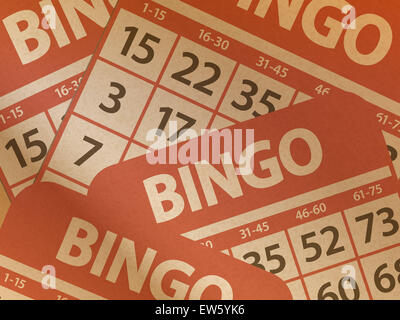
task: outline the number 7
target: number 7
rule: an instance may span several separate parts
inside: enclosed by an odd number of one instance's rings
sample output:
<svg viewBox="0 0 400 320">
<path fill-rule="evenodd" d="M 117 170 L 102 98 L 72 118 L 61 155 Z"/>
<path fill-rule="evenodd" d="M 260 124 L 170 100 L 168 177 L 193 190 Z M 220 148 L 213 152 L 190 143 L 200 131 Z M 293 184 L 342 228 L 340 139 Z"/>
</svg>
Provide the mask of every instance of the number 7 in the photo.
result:
<svg viewBox="0 0 400 320">
<path fill-rule="evenodd" d="M 85 141 L 93 145 L 94 147 L 91 149 L 84 155 L 74 163 L 75 165 L 80 166 L 84 163 L 102 148 L 103 144 L 87 136 L 86 136 L 82 139 Z"/>
<path fill-rule="evenodd" d="M 367 226 L 365 238 L 365 243 L 367 243 L 371 242 L 372 231 L 373 223 L 373 213 L 371 212 L 357 217 L 355 219 L 356 222 L 361 222 L 359 221 L 367 220 Z"/>
</svg>

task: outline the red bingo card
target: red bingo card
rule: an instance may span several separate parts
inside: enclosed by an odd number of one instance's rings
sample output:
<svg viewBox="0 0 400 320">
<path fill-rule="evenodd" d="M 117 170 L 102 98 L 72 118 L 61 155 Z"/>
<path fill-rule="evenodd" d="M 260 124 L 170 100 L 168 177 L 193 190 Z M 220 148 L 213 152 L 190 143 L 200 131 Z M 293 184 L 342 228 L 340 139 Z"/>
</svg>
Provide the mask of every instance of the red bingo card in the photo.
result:
<svg viewBox="0 0 400 320">
<path fill-rule="evenodd" d="M 395 39 L 390 37 L 397 21 L 394 17 L 395 11 L 386 9 L 394 1 L 385 2 L 385 9 L 372 5 L 370 1 L 363 1 L 357 11 L 357 29 L 345 29 L 337 19 L 345 17 L 338 8 L 344 1 L 330 1 L 330 7 L 326 8 L 323 1 L 292 1 L 290 7 L 279 0 L 279 22 L 276 16 L 276 1 L 162 1 L 128 1 L 120 0 L 81 86 L 40 172 L 38 180 L 55 182 L 84 194 L 97 174 L 106 167 L 144 154 L 149 147 L 154 147 L 154 142 L 149 136 L 149 132 L 156 130 L 171 144 L 180 140 L 189 129 L 200 134 L 201 129 L 208 128 L 220 129 L 233 124 L 292 106 L 318 95 L 327 96 L 350 90 L 370 102 L 365 107 L 365 112 L 372 110 L 386 130 L 385 136 L 390 143 L 390 150 L 397 169 L 397 134 L 399 122 L 393 116 L 400 111 L 400 105 L 394 100 L 398 94 L 392 86 L 396 81 L 386 82 L 386 78 L 395 79 L 398 74 L 394 57 L 398 55 Z M 299 36 L 302 23 L 296 16 L 304 16 L 304 25 L 319 41 L 307 41 Z M 304 56 L 317 56 L 327 68 L 291 52 L 298 50 Z M 257 16 L 266 11 L 276 20 L 272 21 Z M 357 51 L 354 46 L 354 40 L 365 45 Z M 283 45 L 292 42 L 298 45 L 286 50 Z M 314 16 L 318 23 L 314 26 L 309 18 Z M 364 30 L 371 30 L 371 36 L 366 36 Z M 331 62 L 323 59 L 325 51 Z M 322 45 L 334 47 L 314 49 Z M 377 69 L 385 78 L 379 79 Z M 342 33 L 346 35 L 343 41 L 340 37 Z M 274 38 L 281 46 L 273 44 Z M 327 27 L 332 29 L 326 36 Z M 381 29 L 380 38 L 376 31 Z M 258 15 L 253 15 L 254 7 Z M 388 42 L 382 43 L 384 37 Z"/>
<path fill-rule="evenodd" d="M 337 96 L 303 103 L 301 107 L 289 109 L 254 119 L 207 136 L 181 143 L 166 150 L 153 151 L 142 157 L 108 168 L 98 175 L 89 189 L 88 201 L 102 203 L 112 217 L 161 226 L 173 234 L 178 234 L 276 275 L 286 282 L 294 299 L 398 299 L 400 295 L 400 201 L 398 193 L 398 182 L 382 135 L 372 113 L 363 112 L 369 103 L 355 96 Z M 237 156 L 248 152 L 251 166 L 244 165 Z M 254 143 L 245 145 L 250 129 L 254 129 Z"/>
<path fill-rule="evenodd" d="M 12 200 L 21 190 L 32 184 L 79 83 L 102 32 L 116 3 L 116 0 L 95 0 L 91 1 L 81 0 L 47 0 L 41 1 L 26 0 L 22 1 L 2 1 L 0 5 L 0 39 L 2 44 L 0 50 L 0 76 L 2 80 L 0 91 L 0 177 L 5 189 L 1 191 L 2 215 L 6 212 L 9 201 L 6 195 Z"/>
<path fill-rule="evenodd" d="M 47 299 L 51 300 L 98 299 L 173 299 L 208 300 L 291 299 L 290 291 L 283 281 L 276 276 L 254 268 L 219 252 L 198 245 L 191 241 L 152 224 L 144 224 L 134 219 L 124 217 L 104 206 L 102 202 L 89 202 L 86 197 L 73 191 L 51 184 L 41 184 L 24 191 L 13 203 L 0 232 L 0 299 Z"/>
<path fill-rule="evenodd" d="M 52 183 L 38 183 L 23 191 L 14 202 L 0 232 L 0 286 L 3 297 L 82 298 L 210 298 L 209 294 L 215 294 L 218 298 L 257 299 L 281 298 L 342 299 L 399 298 L 400 286 L 398 280 L 400 255 L 399 210 L 396 178 L 384 140 L 372 113 L 363 112 L 367 103 L 357 97 L 344 95 L 303 103 L 302 108 L 292 108 L 244 122 L 224 130 L 210 133 L 142 156 L 108 168 L 96 177 L 86 196 Z M 161 265 L 176 269 L 170 273 L 161 272 Z M 205 279 L 214 279 L 213 290 L 204 283 Z M 42 289 L 43 282 L 49 286 L 55 283 L 52 290 Z M 191 273 L 184 262 L 195 268 L 198 273 Z"/>
</svg>

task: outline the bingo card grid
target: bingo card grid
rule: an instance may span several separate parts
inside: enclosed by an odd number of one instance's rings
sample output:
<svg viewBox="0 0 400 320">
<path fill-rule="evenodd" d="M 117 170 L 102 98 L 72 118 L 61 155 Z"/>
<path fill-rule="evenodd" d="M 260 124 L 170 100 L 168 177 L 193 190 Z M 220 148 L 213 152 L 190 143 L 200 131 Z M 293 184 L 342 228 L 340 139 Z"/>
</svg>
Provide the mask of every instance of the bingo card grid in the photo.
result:
<svg viewBox="0 0 400 320">
<path fill-rule="evenodd" d="M 0 178 L 8 195 L 12 199 L 18 195 L 21 191 L 33 183 L 54 138 L 71 101 L 72 96 L 79 84 L 82 73 L 64 81 L 60 84 L 47 88 L 43 88 L 43 91 L 33 96 L 19 102 L 17 107 L 12 106 L 4 110 L 19 110 L 18 106 L 23 105 L 27 111 L 34 109 L 35 115 L 34 115 L 15 125 L 5 127 L 0 133 L 0 143 L 5 146 L 5 152 L 2 152 L 0 159 L 1 163 Z M 41 104 L 42 99 L 54 99 L 56 94 L 62 102 L 48 109 L 46 104 Z M 57 93 L 58 88 L 64 87 L 66 84 L 70 90 L 67 96 L 59 97 Z M 26 146 L 27 149 L 22 151 L 21 148 Z M 37 106 L 41 106 L 46 107 L 38 109 Z M 85 59 L 84 62 L 88 62 L 89 59 Z"/>
<path fill-rule="evenodd" d="M 199 130 L 203 128 L 214 128 L 219 129 L 256 116 L 287 107 L 311 99 L 315 89 L 331 88 L 330 93 L 342 91 L 287 65 L 270 59 L 263 53 L 258 51 L 171 11 L 165 11 L 163 7 L 150 8 L 149 2 L 132 3 L 134 14 L 123 9 L 115 14 L 100 46 L 100 52 L 91 63 L 89 75 L 84 83 L 68 116 L 66 132 L 57 136 L 53 153 L 46 159 L 38 180 L 59 183 L 84 194 L 96 174 L 108 166 L 144 154 L 151 143 L 145 140 L 148 130 L 158 128 L 168 131 L 167 123 L 172 120 L 177 121 L 178 129 L 189 128 Z M 385 133 L 392 144 L 396 173 L 400 170 L 395 146 L 400 144 L 392 133 Z M 214 35 L 213 41 L 204 42 L 205 33 Z M 155 20 L 151 22 L 138 15 Z M 185 25 L 185 31 L 179 26 Z M 84 132 L 91 132 L 92 137 Z M 157 21 L 164 26 L 153 23 Z"/>
<path fill-rule="evenodd" d="M 117 0 L 102 0 L 92 5 L 74 4 L 70 7 L 62 3 L 48 3 L 44 0 L 40 3 L 12 4 L 5 5 L 3 14 L 8 14 L 3 20 L 2 38 L 5 43 L 3 61 L 17 63 L 16 69 L 10 68 L 9 72 L 16 72 L 10 75 L 11 80 L 9 85 L 5 86 L 0 97 L 0 143 L 2 150 L 0 157 L 0 178 L 5 207 L 24 189 L 33 183 L 73 97 L 78 87 L 84 72 L 90 61 L 91 55 L 97 41 L 96 33 L 100 39 L 104 18 L 110 15 L 116 4 Z M 23 56 L 12 47 L 17 45 L 13 23 L 32 23 L 42 18 L 42 23 L 38 29 L 44 36 L 42 40 L 49 37 L 49 48 L 42 56 L 31 61 L 23 61 Z M 48 28 L 43 24 L 50 5 L 55 14 L 55 28 Z M 65 31 L 67 24 L 72 30 Z M 4 214 L 8 210 L 1 210 Z"/>
<path fill-rule="evenodd" d="M 399 230 L 400 216 L 400 200 L 398 194 L 393 192 L 397 185 L 388 179 L 393 176 L 387 166 L 365 175 L 334 184 L 343 187 L 343 192 L 334 191 L 327 197 L 327 188 L 332 190 L 333 185 L 297 197 L 248 212 L 223 221 L 218 231 L 210 225 L 186 232 L 182 235 L 199 243 L 219 249 L 225 247 L 224 253 L 280 276 L 288 285 L 295 299 L 323 299 L 328 298 L 348 300 L 359 299 L 394 299 L 400 295 L 400 285 L 395 275 L 400 273 L 400 234 Z M 228 223 L 235 224 L 244 214 L 254 221 L 231 228 Z M 362 181 L 375 182 L 365 184 Z M 268 231 L 267 237 L 262 235 Z M 348 202 L 351 197 L 354 201 Z"/>
</svg>

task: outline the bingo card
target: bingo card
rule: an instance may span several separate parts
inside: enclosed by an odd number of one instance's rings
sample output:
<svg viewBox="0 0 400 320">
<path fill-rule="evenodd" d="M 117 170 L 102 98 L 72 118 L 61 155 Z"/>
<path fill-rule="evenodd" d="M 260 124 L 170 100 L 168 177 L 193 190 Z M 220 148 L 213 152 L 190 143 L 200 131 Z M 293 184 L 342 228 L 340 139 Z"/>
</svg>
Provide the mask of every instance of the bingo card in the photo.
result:
<svg viewBox="0 0 400 320">
<path fill-rule="evenodd" d="M 344 1 L 292 1 L 290 5 L 285 1 L 258 0 L 196 1 L 161 0 L 149 1 L 131 1 L 121 0 L 118 4 L 64 122 L 38 176 L 38 181 L 56 182 L 85 195 L 95 176 L 106 167 L 142 155 L 154 142 L 147 135 L 154 129 L 164 134 L 170 143 L 176 143 L 188 129 L 199 132 L 205 128 L 222 128 L 278 110 L 290 107 L 317 96 L 334 95 L 344 91 L 351 91 L 368 101 L 365 112 L 373 110 L 382 126 L 396 170 L 400 174 L 400 160 L 397 156 L 398 136 L 400 132 L 400 105 L 396 100 L 399 94 L 394 85 L 399 73 L 395 71 L 399 47 L 393 34 L 396 30 L 396 1 L 387 1 L 380 7 L 367 0 L 357 4 L 356 28 L 352 30 L 352 24 L 341 25 L 345 17 L 341 10 L 348 3 Z"/>
<path fill-rule="evenodd" d="M 13 203 L 0 231 L 0 299 L 74 300 L 129 299 L 137 300 L 152 299 L 164 300 L 177 299 L 203 300 L 236 299 L 242 300 L 257 299 L 291 299 L 290 291 L 283 281 L 273 274 L 268 274 L 213 250 L 203 247 L 178 235 L 174 235 L 160 227 L 144 224 L 133 219 L 119 219 L 118 214 L 114 215 L 99 201 L 90 203 L 86 197 L 78 193 L 53 184 L 40 184 L 23 191 Z M 251 279 L 242 276 L 251 273 Z"/>
<path fill-rule="evenodd" d="M 0 51 L 0 73 L 2 81 L 0 92 L 0 179 L 4 187 L 1 191 L 1 221 L 6 213 L 10 201 L 26 187 L 32 184 L 79 83 L 102 32 L 116 3 L 116 0 L 71 1 L 67 0 L 26 0 L 24 1 L 2 1 L 0 5 L 0 37 L 2 44 Z"/>
<path fill-rule="evenodd" d="M 114 218 L 145 222 L 149 225 L 161 226 L 173 234 L 178 234 L 276 275 L 288 284 L 294 299 L 336 299 L 347 300 L 370 299 L 400 299 L 400 203 L 397 178 L 389 157 L 384 139 L 372 113 L 364 113 L 368 103 L 355 96 L 338 96 L 304 102 L 301 107 L 289 109 L 247 121 L 223 131 L 169 147 L 168 152 L 156 151 L 105 170 L 96 177 L 89 190 L 88 201 L 102 203 Z M 253 171 L 242 172 L 246 167 L 234 159 L 253 145 Z M 239 130 L 244 136 L 249 128 L 254 129 L 254 143 L 245 148 L 244 143 L 231 142 Z M 222 163 L 211 162 L 215 147 Z M 220 149 L 231 132 L 230 148 Z M 171 160 L 162 165 L 153 160 L 160 162 L 166 157 Z M 335 108 L 339 102 L 342 108 Z M 212 152 L 202 152 L 211 148 Z"/>
</svg>

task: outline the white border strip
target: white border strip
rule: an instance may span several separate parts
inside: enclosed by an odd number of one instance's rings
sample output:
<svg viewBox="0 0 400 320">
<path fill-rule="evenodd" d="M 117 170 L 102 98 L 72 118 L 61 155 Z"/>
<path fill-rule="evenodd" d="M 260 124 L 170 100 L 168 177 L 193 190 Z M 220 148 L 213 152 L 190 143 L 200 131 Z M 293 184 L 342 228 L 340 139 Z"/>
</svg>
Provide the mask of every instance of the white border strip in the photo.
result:
<svg viewBox="0 0 400 320">
<path fill-rule="evenodd" d="M 85 71 L 90 61 L 91 55 L 75 62 L 48 75 L 44 77 L 32 82 L 5 95 L 0 98 L 0 111 L 23 100 L 47 89 L 65 80 Z"/>
<path fill-rule="evenodd" d="M 197 22 L 202 24 L 206 23 L 209 27 L 230 37 L 248 46 L 253 48 L 294 67 L 308 74 L 332 85 L 344 91 L 355 93 L 369 102 L 397 115 L 400 116 L 400 103 L 382 95 L 366 87 L 352 81 L 301 57 L 277 46 L 265 40 L 236 27 L 200 10 L 178 0 L 152 0 L 155 2 L 181 14 Z"/>
<path fill-rule="evenodd" d="M 356 188 L 361 187 L 379 180 L 392 176 L 389 166 L 386 166 L 336 183 L 299 195 L 254 210 L 211 224 L 183 234 L 181 235 L 195 241 L 210 237 L 241 226 L 284 212 L 309 203 L 321 200 L 347 191 Z"/>
<path fill-rule="evenodd" d="M 20 274 L 28 278 L 37 282 L 42 283 L 43 275 L 41 271 L 37 270 L 19 262 L 2 255 L 0 255 L 0 266 Z M 56 282 L 57 290 L 77 298 L 81 300 L 107 300 L 100 296 L 81 288 L 59 279 L 60 278 L 56 278 Z"/>
<path fill-rule="evenodd" d="M 31 298 L 23 295 L 15 291 L 9 289 L 3 286 L 0 286 L 0 300 L 32 300 Z"/>
</svg>

